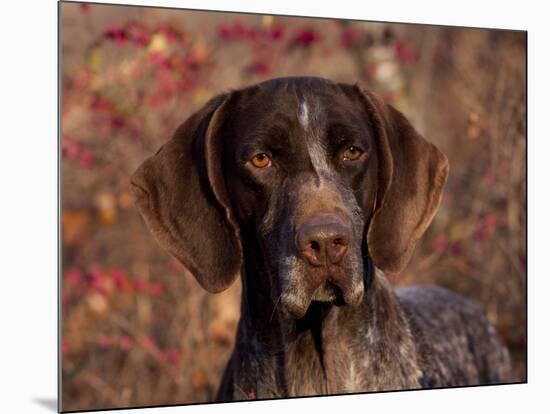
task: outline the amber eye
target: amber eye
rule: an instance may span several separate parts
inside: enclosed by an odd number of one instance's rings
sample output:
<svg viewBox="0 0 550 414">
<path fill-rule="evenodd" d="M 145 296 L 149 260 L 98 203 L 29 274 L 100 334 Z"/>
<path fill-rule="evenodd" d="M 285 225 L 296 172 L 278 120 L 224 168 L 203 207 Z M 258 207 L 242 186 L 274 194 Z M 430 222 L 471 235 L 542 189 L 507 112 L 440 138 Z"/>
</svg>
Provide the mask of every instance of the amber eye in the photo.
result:
<svg viewBox="0 0 550 414">
<path fill-rule="evenodd" d="M 250 161 L 254 167 L 259 168 L 265 168 L 271 166 L 271 160 L 269 156 L 265 153 L 260 153 L 253 156 Z"/>
<path fill-rule="evenodd" d="M 344 151 L 343 156 L 343 160 L 346 161 L 353 161 L 357 160 L 363 155 L 364 151 L 363 152 L 360 148 L 353 146 L 351 146 Z"/>
</svg>

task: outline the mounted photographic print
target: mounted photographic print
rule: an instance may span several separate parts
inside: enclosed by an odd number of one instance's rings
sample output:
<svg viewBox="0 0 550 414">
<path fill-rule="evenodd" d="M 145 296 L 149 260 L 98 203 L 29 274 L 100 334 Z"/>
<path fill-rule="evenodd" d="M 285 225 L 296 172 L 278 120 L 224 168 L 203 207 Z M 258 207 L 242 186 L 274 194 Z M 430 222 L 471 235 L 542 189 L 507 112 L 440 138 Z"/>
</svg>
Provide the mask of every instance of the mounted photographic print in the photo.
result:
<svg viewBox="0 0 550 414">
<path fill-rule="evenodd" d="M 257 400 L 526 382 L 526 32 L 516 31 L 100 4 L 60 2 L 60 147 L 61 155 L 60 382 L 61 408 L 63 412 Z"/>
</svg>

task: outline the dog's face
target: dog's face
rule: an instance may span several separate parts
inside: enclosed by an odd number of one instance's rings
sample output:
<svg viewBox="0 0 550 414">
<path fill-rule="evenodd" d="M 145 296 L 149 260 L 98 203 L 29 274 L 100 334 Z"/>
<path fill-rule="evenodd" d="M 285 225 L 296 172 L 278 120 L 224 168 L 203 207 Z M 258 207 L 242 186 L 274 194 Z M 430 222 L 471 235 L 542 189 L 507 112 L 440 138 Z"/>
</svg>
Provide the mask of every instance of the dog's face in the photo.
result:
<svg viewBox="0 0 550 414">
<path fill-rule="evenodd" d="M 201 284 L 211 292 L 226 288 L 238 273 L 245 253 L 252 250 L 263 257 L 266 272 L 256 277 L 268 277 L 272 300 L 280 303 L 281 310 L 296 318 L 303 316 L 312 301 L 357 305 L 363 297 L 364 258 L 368 253 L 382 270 L 398 271 L 406 264 L 418 239 L 434 216 L 448 171 L 448 161 L 437 149 L 419 136 L 401 114 L 359 88 L 315 78 L 281 78 L 215 98 L 180 127 L 172 140 L 139 168 L 132 179 L 138 207 L 158 239 L 193 272 Z"/>
<path fill-rule="evenodd" d="M 224 148 L 222 164 L 231 205 L 240 226 L 244 226 L 259 242 L 271 281 L 274 299 L 280 301 L 280 307 L 296 317 L 302 316 L 312 300 L 358 305 L 363 295 L 363 268 L 362 249 L 365 221 L 373 207 L 376 174 L 368 174 L 372 162 L 376 165 L 372 130 L 363 114 L 362 104 L 359 97 L 347 96 L 339 85 L 316 81 L 309 81 L 291 85 L 281 82 L 272 82 L 254 89 L 234 103 L 239 108 L 225 125 L 223 134 Z"/>
</svg>

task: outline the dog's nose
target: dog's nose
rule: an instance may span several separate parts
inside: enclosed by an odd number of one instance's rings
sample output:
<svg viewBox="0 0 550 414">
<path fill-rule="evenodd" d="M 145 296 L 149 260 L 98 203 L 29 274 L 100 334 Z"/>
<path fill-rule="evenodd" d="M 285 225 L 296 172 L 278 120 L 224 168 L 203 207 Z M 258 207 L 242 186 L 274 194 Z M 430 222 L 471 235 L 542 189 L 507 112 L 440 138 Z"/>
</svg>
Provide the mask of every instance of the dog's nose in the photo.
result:
<svg viewBox="0 0 550 414">
<path fill-rule="evenodd" d="M 347 251 L 351 238 L 349 227 L 345 225 L 339 217 L 331 214 L 332 215 L 322 215 L 314 217 L 301 224 L 297 231 L 295 240 L 297 248 L 301 256 L 307 260 L 310 264 L 317 267 L 325 265 L 340 263 Z"/>
</svg>

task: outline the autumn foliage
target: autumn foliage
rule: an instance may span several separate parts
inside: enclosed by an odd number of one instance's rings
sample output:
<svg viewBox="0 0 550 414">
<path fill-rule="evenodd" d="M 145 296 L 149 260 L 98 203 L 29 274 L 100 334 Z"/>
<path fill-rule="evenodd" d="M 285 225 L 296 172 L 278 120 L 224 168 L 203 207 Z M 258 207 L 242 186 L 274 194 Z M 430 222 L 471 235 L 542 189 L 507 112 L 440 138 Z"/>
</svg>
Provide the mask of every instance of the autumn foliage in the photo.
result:
<svg viewBox="0 0 550 414">
<path fill-rule="evenodd" d="M 274 77 L 289 75 L 312 75 L 365 85 L 405 112 L 419 130 L 449 156 L 452 171 L 438 216 L 420 243 L 408 268 L 400 276 L 390 275 L 395 284 L 434 283 L 451 288 L 481 305 L 512 351 L 516 380 L 525 380 L 526 205 L 525 34 L 512 32 L 328 20 L 151 9 L 62 3 L 62 139 L 62 347 L 63 410 L 68 410 L 198 402 L 212 399 L 233 344 L 239 314 L 240 288 L 239 283 L 220 295 L 209 295 L 201 289 L 188 271 L 155 243 L 135 208 L 129 190 L 129 174 L 170 136 L 180 123 L 214 94 Z"/>
</svg>

